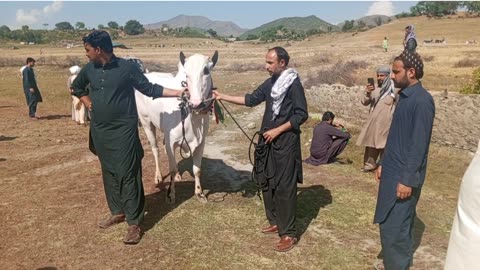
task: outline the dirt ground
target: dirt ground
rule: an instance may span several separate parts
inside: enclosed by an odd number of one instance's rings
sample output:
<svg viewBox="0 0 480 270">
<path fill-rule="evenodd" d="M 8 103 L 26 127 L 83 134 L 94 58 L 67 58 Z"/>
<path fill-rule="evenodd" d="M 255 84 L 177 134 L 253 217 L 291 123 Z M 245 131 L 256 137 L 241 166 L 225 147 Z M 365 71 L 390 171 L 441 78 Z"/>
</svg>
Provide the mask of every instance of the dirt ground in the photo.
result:
<svg viewBox="0 0 480 270">
<path fill-rule="evenodd" d="M 248 142 L 231 122 L 213 128 L 208 138 L 202 169 L 202 181 L 210 202 L 204 205 L 193 198 L 193 180 L 188 171 L 189 161 L 180 161 L 184 180 L 177 185 L 177 202 L 173 206 L 165 203 L 165 191 L 156 189 L 153 180 L 154 172 L 153 159 L 142 130 L 141 134 L 146 152 L 144 162 L 144 183 L 147 200 L 145 223 L 145 236 L 138 246 L 125 246 L 121 241 L 126 229 L 125 223 L 104 231 L 96 226 L 96 221 L 108 212 L 105 201 L 98 160 L 87 149 L 88 127 L 77 126 L 62 110 L 44 111 L 39 107 L 43 117 L 37 121 L 27 120 L 24 103 L 4 102 L 0 107 L 2 118 L 0 144 L 0 206 L 4 238 L 0 246 L 2 269 L 148 269 L 160 267 L 170 269 L 275 269 L 279 266 L 289 269 L 369 269 L 379 250 L 377 227 L 371 224 L 375 200 L 376 189 L 371 176 L 353 175 L 348 168 L 348 161 L 319 169 L 311 166 L 305 166 L 305 184 L 299 186 L 297 223 L 302 237 L 298 247 L 286 254 L 277 254 L 271 249 L 277 237 L 261 235 L 257 230 L 265 224 L 262 204 L 249 180 L 250 172 L 247 156 Z M 428 232 L 437 229 L 438 225 L 427 226 L 420 218 L 417 222 L 418 243 L 415 269 L 441 269 L 447 239 Z M 258 108 L 251 113 L 238 112 L 237 116 L 245 125 L 258 119 L 262 109 Z M 162 164 L 166 164 L 164 156 Z"/>
<path fill-rule="evenodd" d="M 172 205 L 165 203 L 165 190 L 155 188 L 153 158 L 143 131 L 140 132 L 145 151 L 143 175 L 146 198 L 145 235 L 138 246 L 125 246 L 121 241 L 126 231 L 126 225 L 122 224 L 106 230 L 99 229 L 96 225 L 98 219 L 108 213 L 98 160 L 87 148 L 88 127 L 77 126 L 70 118 L 69 97 L 65 90 L 67 74 L 65 67 L 39 65 L 35 69 L 45 100 L 39 107 L 40 121 L 29 120 L 16 66 L 0 67 L 0 221 L 3 238 L 0 244 L 0 264 L 2 269 L 294 269 L 370 269 L 380 249 L 377 226 L 372 224 L 377 188 L 372 175 L 359 172 L 362 149 L 351 142 L 339 163 L 320 167 L 304 166 L 305 184 L 299 185 L 297 223 L 301 239 L 297 247 L 286 254 L 275 253 L 272 248 L 278 237 L 261 235 L 258 229 L 266 224 L 262 204 L 250 180 L 250 166 L 248 160 L 248 141 L 227 117 L 225 125 L 211 125 L 202 166 L 202 186 L 207 190 L 209 202 L 203 205 L 193 197 L 193 179 L 188 170 L 190 160 L 180 161 L 184 180 L 176 185 L 177 201 Z M 471 158 L 469 153 L 432 144 L 426 184 L 418 207 L 418 217 L 415 228 L 416 249 L 413 269 L 442 269 L 457 199 L 459 182 Z M 399 44 L 404 22 L 371 29 L 353 37 L 349 34 L 331 35 L 293 43 L 287 49 L 296 57 L 293 63 L 303 75 L 316 71 L 318 60 L 325 56 L 331 59 L 329 65 L 344 59 L 367 60 L 372 74 L 377 62 L 388 62 L 392 55 L 379 54 L 373 39 L 381 40 L 386 32 L 399 34 L 389 39 Z M 217 86 L 229 93 L 243 93 L 253 89 L 266 78 L 266 72 L 253 70 L 261 67 L 266 47 L 286 44 L 214 44 L 209 47 L 196 47 L 199 41 L 186 39 L 167 42 L 181 42 L 188 53 L 195 51 L 211 55 L 214 49 L 220 50 L 220 60 L 213 74 Z M 450 47 L 419 48 L 427 55 L 434 55 L 424 82 L 432 88 L 458 88 L 458 78 L 468 77 L 472 68 L 460 68 L 450 72 L 454 63 L 479 49 L 460 45 L 463 40 L 471 37 L 469 32 L 458 36 Z M 144 45 L 151 41 L 125 41 L 136 48 L 132 51 L 139 57 L 175 67 L 180 45 L 160 51 Z M 259 124 L 262 107 L 251 110 L 237 108 L 234 113 L 242 125 Z M 84 59 L 82 49 L 44 48 L 43 53 L 58 57 L 72 55 Z M 303 157 L 307 155 L 312 128 L 317 120 L 310 119 L 302 129 Z M 37 48 L 21 50 L 10 56 L 22 59 L 37 52 Z M 161 156 L 163 171 L 167 172 L 165 156 Z M 455 22 L 451 20 L 432 22 L 441 25 Z M 309 111 L 319 113 L 314 104 L 309 104 Z M 447 39 L 458 33 L 452 27 Z M 12 53 L 0 47 L 3 56 Z M 440 73 L 446 80 L 435 80 Z M 251 66 L 245 71 L 239 71 L 242 66 Z M 416 23 L 430 24 L 425 20 Z M 360 79 L 367 74 L 357 74 Z M 255 129 L 247 129 L 252 135 Z M 401 47 L 392 46 L 392 51 Z"/>
</svg>

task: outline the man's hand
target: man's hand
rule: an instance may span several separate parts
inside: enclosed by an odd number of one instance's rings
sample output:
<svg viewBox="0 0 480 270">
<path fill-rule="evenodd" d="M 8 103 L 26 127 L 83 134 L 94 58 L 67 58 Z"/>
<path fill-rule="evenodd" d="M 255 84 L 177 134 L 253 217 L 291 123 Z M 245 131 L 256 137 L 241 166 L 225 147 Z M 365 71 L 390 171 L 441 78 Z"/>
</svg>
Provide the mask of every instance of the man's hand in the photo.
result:
<svg viewBox="0 0 480 270">
<path fill-rule="evenodd" d="M 366 87 L 366 93 L 369 94 L 375 90 L 375 89 L 374 85 L 368 84 Z"/>
<path fill-rule="evenodd" d="M 28 90 L 32 93 L 34 93 L 36 91 L 32 88 L 31 88 Z"/>
<path fill-rule="evenodd" d="M 381 179 L 381 176 L 382 166 L 378 166 L 376 170 L 375 171 L 375 180 L 379 183 Z"/>
<path fill-rule="evenodd" d="M 263 133 L 263 136 L 265 140 L 265 143 L 270 143 L 277 137 L 281 134 L 281 132 L 278 128 L 274 128 L 274 129 L 269 130 Z"/>
<path fill-rule="evenodd" d="M 222 94 L 216 90 L 213 90 L 212 92 L 213 96 L 215 99 L 220 101 L 221 99 L 222 101 Z"/>
<path fill-rule="evenodd" d="M 412 192 L 412 187 L 406 186 L 400 183 L 398 183 L 397 186 L 397 198 L 402 200 L 406 199 L 410 197 Z"/>
</svg>

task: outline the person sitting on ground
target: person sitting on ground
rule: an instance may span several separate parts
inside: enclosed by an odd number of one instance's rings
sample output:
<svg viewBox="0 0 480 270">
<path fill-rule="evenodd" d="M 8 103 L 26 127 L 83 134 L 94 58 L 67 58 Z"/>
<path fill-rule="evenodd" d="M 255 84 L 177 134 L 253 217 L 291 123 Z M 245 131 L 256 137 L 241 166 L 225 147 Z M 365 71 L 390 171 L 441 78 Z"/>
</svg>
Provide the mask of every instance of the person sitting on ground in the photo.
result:
<svg viewBox="0 0 480 270">
<path fill-rule="evenodd" d="M 343 125 L 333 123 L 335 116 L 332 112 L 328 111 L 323 114 L 322 121 L 314 129 L 310 151 L 310 157 L 309 157 L 303 161 L 307 163 L 316 166 L 333 162 L 335 161 L 337 156 L 344 150 L 351 136 L 348 132 L 341 131 L 337 127 L 343 128 Z"/>
</svg>

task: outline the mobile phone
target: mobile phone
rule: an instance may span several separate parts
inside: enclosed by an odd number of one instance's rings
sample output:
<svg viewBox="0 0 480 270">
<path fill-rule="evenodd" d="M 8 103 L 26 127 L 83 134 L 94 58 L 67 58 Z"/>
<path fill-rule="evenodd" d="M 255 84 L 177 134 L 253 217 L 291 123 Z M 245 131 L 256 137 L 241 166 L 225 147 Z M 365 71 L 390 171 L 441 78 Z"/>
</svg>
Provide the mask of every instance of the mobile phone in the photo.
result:
<svg viewBox="0 0 480 270">
<path fill-rule="evenodd" d="M 367 81 L 369 85 L 374 85 L 372 86 L 376 85 L 374 83 L 374 79 L 372 78 L 368 78 Z"/>
</svg>

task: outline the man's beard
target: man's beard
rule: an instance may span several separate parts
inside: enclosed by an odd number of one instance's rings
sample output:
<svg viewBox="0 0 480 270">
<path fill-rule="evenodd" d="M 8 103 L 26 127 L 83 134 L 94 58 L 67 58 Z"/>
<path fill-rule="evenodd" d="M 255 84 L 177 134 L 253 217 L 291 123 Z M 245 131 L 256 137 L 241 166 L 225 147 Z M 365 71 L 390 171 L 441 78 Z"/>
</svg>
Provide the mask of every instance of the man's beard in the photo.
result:
<svg viewBox="0 0 480 270">
<path fill-rule="evenodd" d="M 400 79 L 402 80 L 396 81 L 398 80 L 394 80 L 394 85 L 395 87 L 403 90 L 403 89 L 407 88 L 409 84 L 408 81 L 407 75 L 405 73 L 405 76 Z"/>
</svg>

